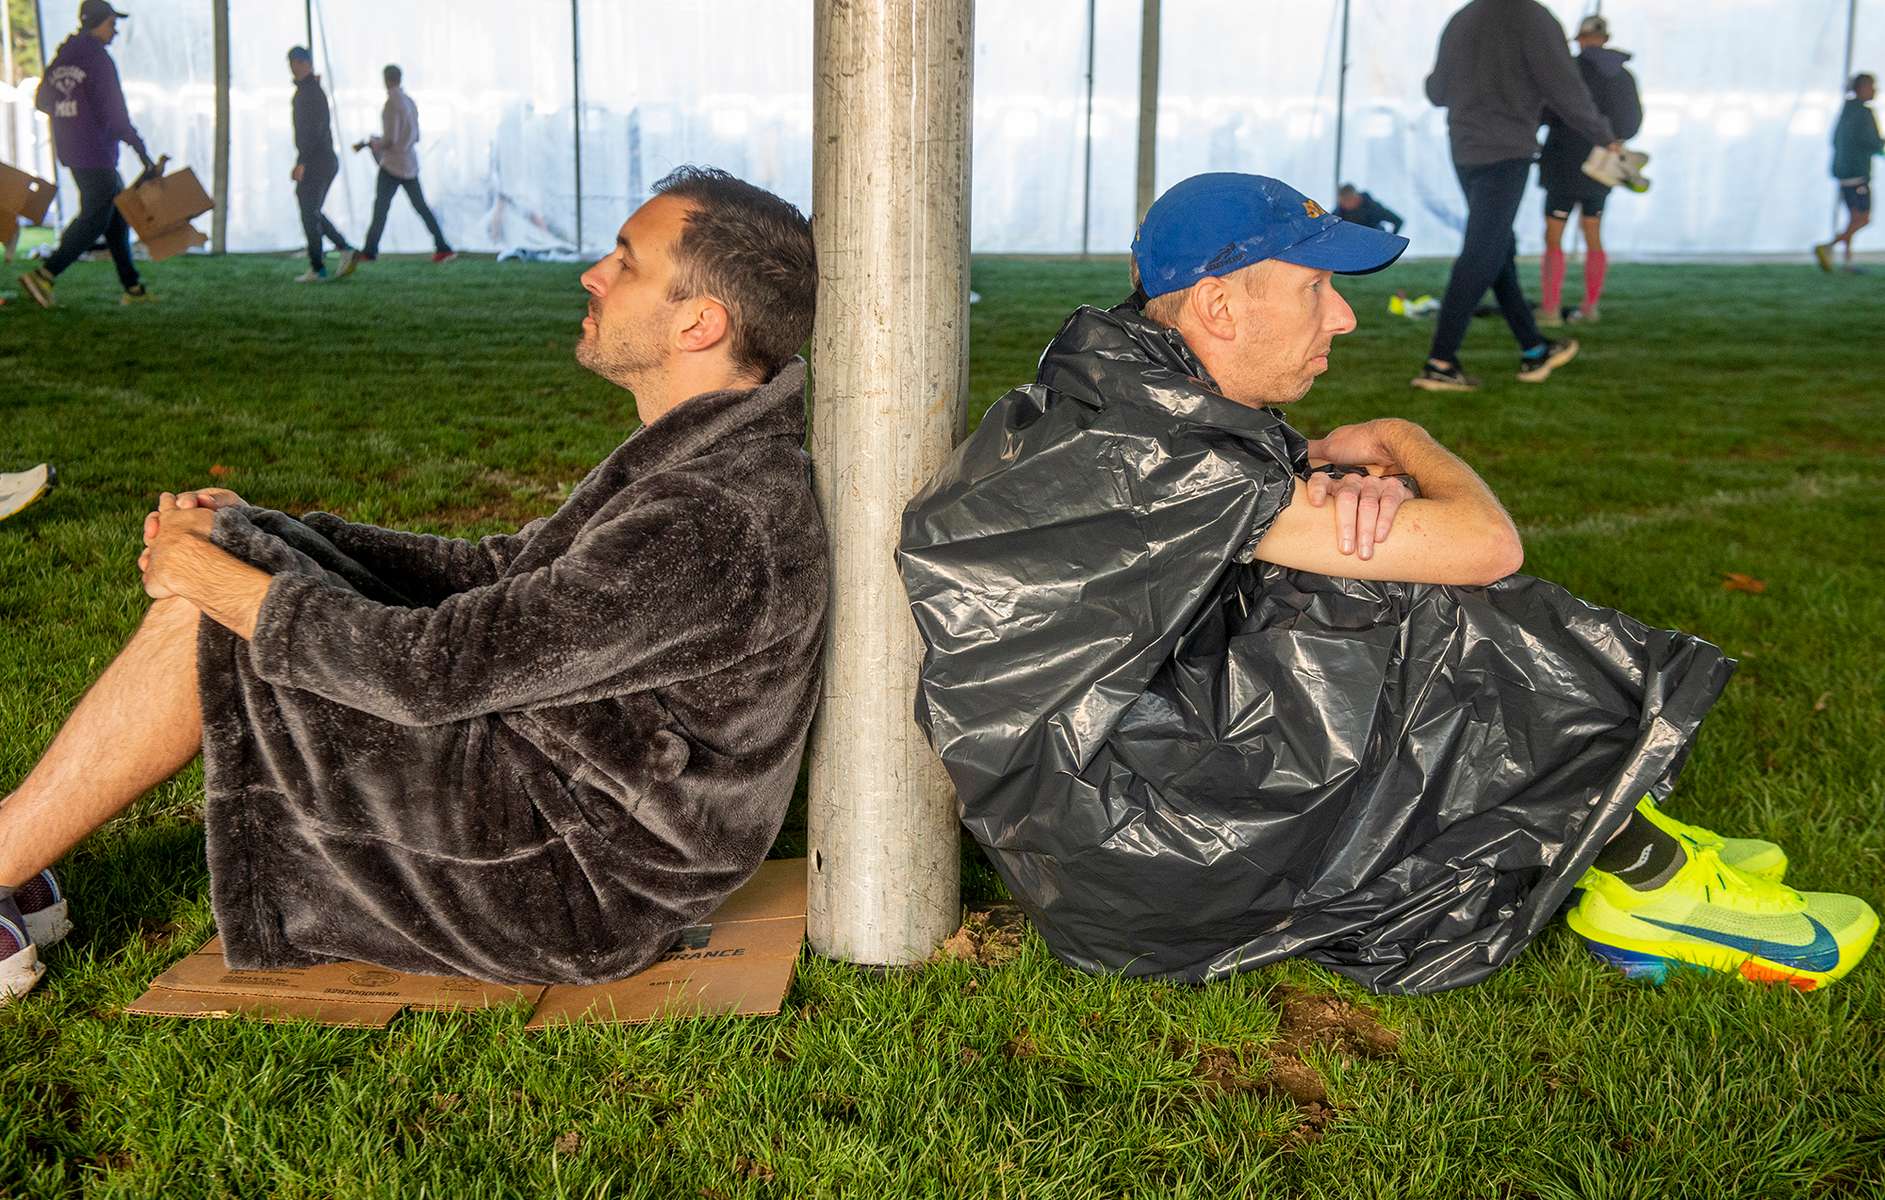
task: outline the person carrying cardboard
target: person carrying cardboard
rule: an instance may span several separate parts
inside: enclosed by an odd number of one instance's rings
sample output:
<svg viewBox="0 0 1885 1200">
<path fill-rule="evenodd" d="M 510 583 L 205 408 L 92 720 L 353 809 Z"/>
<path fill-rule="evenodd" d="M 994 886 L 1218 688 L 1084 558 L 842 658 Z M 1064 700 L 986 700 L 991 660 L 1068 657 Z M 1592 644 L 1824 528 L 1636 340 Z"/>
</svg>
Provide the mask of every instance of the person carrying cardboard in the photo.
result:
<svg viewBox="0 0 1885 1200">
<path fill-rule="evenodd" d="M 104 237 L 123 289 L 123 305 L 155 299 L 142 282 L 130 251 L 129 226 L 114 204 L 124 185 L 117 168 L 120 142 L 131 146 L 147 171 L 155 164 L 130 120 L 117 70 L 106 48 L 116 38 L 118 21 L 129 17 L 105 0 L 84 0 L 79 9 L 79 28 L 57 50 L 35 95 L 36 108 L 50 117 L 59 160 L 69 170 L 80 193 L 80 212 L 64 229 L 58 248 L 44 264 L 18 278 L 23 291 L 42 307 L 53 308 L 55 279 Z"/>
<path fill-rule="evenodd" d="M 1284 415 L 1329 368 L 1336 341 L 1357 324 L 1333 277 L 1382 270 L 1408 241 L 1343 221 L 1279 180 L 1224 172 L 1183 180 L 1152 205 L 1132 246 L 1138 293 L 1110 309 L 1077 309 L 1042 356 L 1035 381 L 1006 394 L 906 509 L 898 560 L 925 648 L 916 713 L 954 781 L 966 824 L 1058 956 L 1084 969 L 1199 981 L 1303 956 L 1379 991 L 1426 992 L 1475 983 L 1514 958 L 1581 888 L 1567 921 L 1604 962 L 1649 979 L 1689 965 L 1812 989 L 1842 978 L 1870 948 L 1879 920 L 1860 898 L 1785 887 L 1786 855 L 1773 842 L 1719 837 L 1659 810 L 1733 664 L 1701 638 L 1651 627 L 1523 574 L 1521 537 L 1495 495 L 1469 466 L 1412 422 L 1387 416 L 1304 438 Z"/>
<path fill-rule="evenodd" d="M 591 471 L 556 512 L 515 532 L 474 542 L 398 532 L 313 512 L 300 519 L 249 505 L 225 488 L 163 494 L 144 523 L 143 586 L 153 601 L 138 630 L 0 808 L 0 996 L 21 994 L 42 975 L 35 924 L 56 934 L 70 921 L 49 866 L 92 830 L 202 753 L 211 898 L 229 966 L 263 970 L 353 958 L 419 974 L 461 974 L 504 983 L 596 983 L 635 973 L 754 873 L 774 842 L 791 798 L 818 689 L 827 589 L 827 545 L 804 454 L 806 366 L 796 353 L 811 333 L 817 274 L 809 221 L 782 199 L 718 171 L 682 167 L 620 228 L 613 251 L 582 275 L 589 307 L 575 351 L 577 362 L 631 393 L 642 427 Z"/>
</svg>

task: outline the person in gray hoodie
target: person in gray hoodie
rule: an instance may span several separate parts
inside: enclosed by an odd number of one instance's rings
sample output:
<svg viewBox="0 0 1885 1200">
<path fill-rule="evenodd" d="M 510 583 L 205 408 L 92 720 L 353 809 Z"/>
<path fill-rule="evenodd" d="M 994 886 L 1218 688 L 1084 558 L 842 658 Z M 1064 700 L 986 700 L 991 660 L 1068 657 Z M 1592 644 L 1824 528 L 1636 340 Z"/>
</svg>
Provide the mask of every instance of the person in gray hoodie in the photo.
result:
<svg viewBox="0 0 1885 1200">
<path fill-rule="evenodd" d="M 1479 385 L 1460 365 L 1459 351 L 1478 301 L 1490 287 L 1521 351 L 1517 378 L 1524 382 L 1541 382 L 1578 352 L 1576 340 L 1548 341 L 1540 332 L 1518 280 L 1513 224 L 1538 147 L 1537 133 L 1546 105 L 1594 143 L 1622 148 L 1607 119 L 1596 107 L 1568 51 L 1563 30 L 1549 10 L 1535 0 L 1473 0 L 1451 18 L 1440 39 L 1435 67 L 1425 84 L 1430 102 L 1447 109 L 1451 155 L 1467 202 L 1468 215 L 1463 245 L 1450 274 L 1428 359 L 1411 383 L 1426 390 L 1471 391 Z"/>
<path fill-rule="evenodd" d="M 36 107 L 50 117 L 59 159 L 72 176 L 80 195 L 80 212 L 65 228 L 58 248 L 43 265 L 19 277 L 20 286 L 40 307 L 54 306 L 54 280 L 104 237 L 123 289 L 122 304 L 151 300 L 132 258 L 128 225 L 114 203 L 124 184 L 117 168 L 120 144 L 130 145 L 148 171 L 154 164 L 140 136 L 130 120 L 117 70 L 106 48 L 116 37 L 118 20 L 128 17 L 105 0 L 85 0 L 79 11 L 80 29 L 60 45 L 36 93 Z"/>
<path fill-rule="evenodd" d="M 202 753 L 211 902 L 231 967 L 275 969 L 345 958 L 514 983 L 592 983 L 629 975 L 650 962 L 759 868 L 785 818 L 817 696 L 827 593 L 827 545 L 804 450 L 806 365 L 796 352 L 811 333 L 817 278 L 810 223 L 786 201 L 720 172 L 683 167 L 619 231 L 614 248 L 581 277 L 588 301 L 576 361 L 631 394 L 642 426 L 583 479 L 559 509 L 515 533 L 466 542 L 254 507 L 222 488 L 164 496 L 145 522 L 144 588 L 154 601 L 130 644 L 89 691 L 29 775 L 0 804 L 0 1004 L 41 977 L 33 926 L 62 932 L 65 902 L 45 869 L 96 827 Z"/>
</svg>

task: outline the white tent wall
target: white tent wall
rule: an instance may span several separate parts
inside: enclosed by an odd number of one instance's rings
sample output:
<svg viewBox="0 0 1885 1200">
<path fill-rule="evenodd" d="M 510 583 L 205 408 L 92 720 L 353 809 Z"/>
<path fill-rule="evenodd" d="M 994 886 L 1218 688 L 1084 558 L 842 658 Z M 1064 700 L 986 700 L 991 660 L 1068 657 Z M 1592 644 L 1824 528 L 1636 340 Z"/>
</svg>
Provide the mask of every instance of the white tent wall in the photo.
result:
<svg viewBox="0 0 1885 1200">
<path fill-rule="evenodd" d="M 382 64 L 399 62 L 421 113 L 423 184 L 452 241 L 463 250 L 574 250 L 580 210 L 585 253 L 595 253 L 658 177 L 682 162 L 718 164 L 804 205 L 810 204 L 812 28 L 809 5 L 732 0 L 711 7 L 632 0 L 464 0 L 442 23 L 431 9 L 363 0 L 314 0 L 317 63 L 332 100 L 343 168 L 326 210 L 350 238 L 364 238 L 377 168 L 344 147 L 378 129 Z M 1653 156 L 1649 194 L 1615 193 L 1606 220 L 1607 246 L 1620 256 L 1793 253 L 1826 236 L 1833 207 L 1829 137 L 1842 97 L 1849 0 L 1715 0 L 1699 14 L 1661 0 L 1607 0 L 1615 46 L 1632 51 L 1648 119 L 1637 142 Z M 1080 252 L 1119 253 L 1132 237 L 1140 0 L 1095 0 L 1090 186 L 1086 178 L 1088 0 L 1031 0 L 1026 5 L 985 3 L 976 22 L 972 234 L 978 252 Z M 1342 0 L 1254 6 L 1229 0 L 1166 0 L 1156 176 L 1162 188 L 1198 170 L 1248 170 L 1278 175 L 1326 203 L 1332 183 Z M 1464 205 L 1446 148 L 1445 114 L 1427 103 L 1423 88 L 1441 29 L 1458 4 L 1352 0 L 1342 174 L 1404 214 L 1416 256 L 1456 252 Z M 289 174 L 293 161 L 286 48 L 307 40 L 304 0 L 232 0 L 230 250 L 293 250 L 303 242 Z M 210 0 L 139 0 L 114 46 L 131 112 L 150 147 L 212 179 L 215 100 Z M 1885 72 L 1885 0 L 1859 0 L 1854 68 Z M 47 164 L 45 121 L 30 114 L 31 80 L 0 111 L 14 125 L 21 162 Z M 429 238 L 402 198 L 396 199 L 382 249 L 425 251 Z M 1542 197 L 1534 186 L 1518 218 L 1521 251 L 1540 248 Z M 576 196 L 576 36 L 580 31 L 583 196 Z M 1568 32 L 1595 0 L 1547 0 Z M 68 36 L 63 6 L 45 5 L 51 48 Z"/>
<path fill-rule="evenodd" d="M 1332 206 L 1332 179 L 1342 0 L 1304 0 L 1290 4 L 1251 4 L 1244 0 L 1169 0 L 1163 7 L 1157 173 L 1160 191 L 1200 171 L 1239 171 L 1271 175 Z M 1396 1 L 1395 10 L 1423 8 Z"/>
<path fill-rule="evenodd" d="M 591 253 L 607 248 L 627 215 L 646 198 L 652 185 L 673 168 L 690 163 L 724 168 L 809 210 L 812 185 L 812 6 L 765 0 L 722 0 L 712 5 L 669 5 L 613 0 L 583 0 L 579 22 L 582 47 L 584 241 Z"/>
</svg>

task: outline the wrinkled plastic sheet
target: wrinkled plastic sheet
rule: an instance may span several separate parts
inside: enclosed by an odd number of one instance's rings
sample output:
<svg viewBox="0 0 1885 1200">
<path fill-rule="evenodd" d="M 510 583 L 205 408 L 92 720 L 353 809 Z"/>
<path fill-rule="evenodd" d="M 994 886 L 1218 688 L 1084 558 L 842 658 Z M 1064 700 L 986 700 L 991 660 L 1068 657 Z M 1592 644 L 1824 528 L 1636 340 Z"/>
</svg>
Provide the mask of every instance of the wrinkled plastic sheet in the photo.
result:
<svg viewBox="0 0 1885 1200">
<path fill-rule="evenodd" d="M 1036 383 L 1007 394 L 906 511 L 898 562 L 926 648 L 916 716 L 952 776 L 965 824 L 1059 958 L 1083 970 L 1201 981 L 1300 955 L 1379 991 L 1428 992 L 1476 982 L 1515 956 L 1549 923 L 1600 848 L 1645 794 L 1665 795 L 1734 665 L 1714 645 L 1581 600 L 1548 582 L 1518 574 L 1487 588 L 1379 583 L 1326 577 L 1251 561 L 1251 552 L 1307 466 L 1305 441 L 1273 411 L 1247 408 L 1217 396 L 1181 341 L 1127 307 L 1076 312 L 1044 356 Z"/>
</svg>

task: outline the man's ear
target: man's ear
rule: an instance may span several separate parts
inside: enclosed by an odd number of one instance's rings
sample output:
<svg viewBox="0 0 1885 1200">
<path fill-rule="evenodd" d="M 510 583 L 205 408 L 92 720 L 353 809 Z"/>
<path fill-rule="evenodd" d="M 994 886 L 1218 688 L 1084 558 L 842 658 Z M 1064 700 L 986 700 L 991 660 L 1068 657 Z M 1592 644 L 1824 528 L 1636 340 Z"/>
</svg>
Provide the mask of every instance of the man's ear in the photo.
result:
<svg viewBox="0 0 1885 1200">
<path fill-rule="evenodd" d="M 1222 340 L 1233 340 L 1236 332 L 1228 283 L 1223 279 L 1207 276 L 1191 288 L 1187 303 L 1193 320 L 1201 332 Z"/>
<path fill-rule="evenodd" d="M 689 352 L 706 351 L 725 340 L 730 332 L 730 317 L 724 305 L 710 297 L 696 297 L 681 305 L 682 318 L 685 322 L 677 337 L 677 348 Z"/>
</svg>

